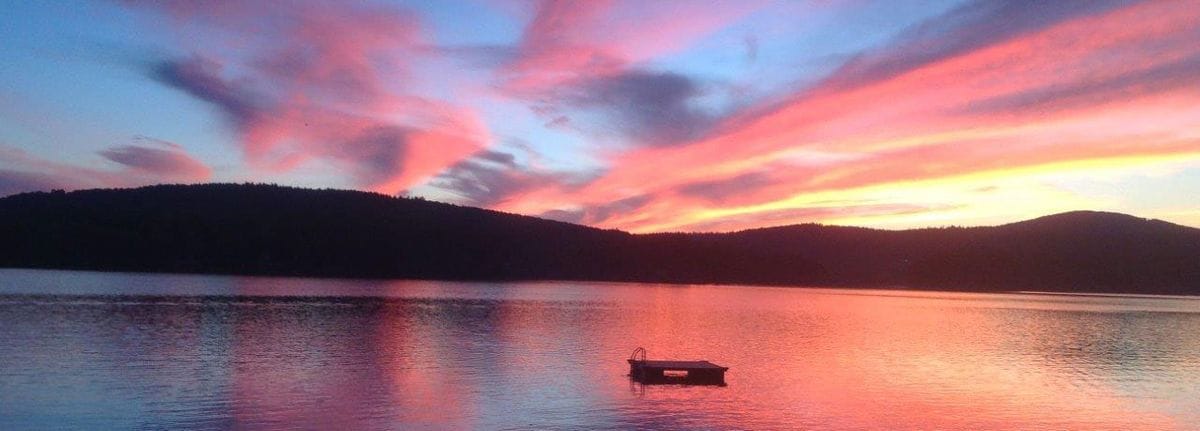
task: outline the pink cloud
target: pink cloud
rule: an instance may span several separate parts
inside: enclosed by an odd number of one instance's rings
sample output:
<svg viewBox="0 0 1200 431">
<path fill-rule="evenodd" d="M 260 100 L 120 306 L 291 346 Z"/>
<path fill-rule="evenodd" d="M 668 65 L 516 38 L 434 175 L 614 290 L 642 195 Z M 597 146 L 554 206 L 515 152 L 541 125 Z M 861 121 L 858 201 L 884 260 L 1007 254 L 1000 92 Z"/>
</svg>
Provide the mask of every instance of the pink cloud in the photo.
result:
<svg viewBox="0 0 1200 431">
<path fill-rule="evenodd" d="M 708 3 L 702 7 L 684 2 L 597 1 L 565 2 L 548 0 L 538 2 L 533 19 L 527 26 L 520 42 L 517 58 L 504 72 L 507 78 L 506 89 L 515 94 L 536 94 L 559 85 L 578 82 L 619 72 L 637 63 L 682 50 L 704 37 L 742 18 L 761 7 L 766 2 L 752 1 Z"/>
<path fill-rule="evenodd" d="M 185 27 L 194 26 L 203 35 L 227 34 L 240 41 L 237 50 L 222 50 L 224 56 L 204 55 L 162 61 L 149 72 L 155 80 L 218 107 L 238 134 L 247 162 L 263 172 L 287 172 L 308 161 L 328 162 L 346 174 L 355 186 L 392 194 L 418 183 L 478 150 L 489 139 L 487 129 L 470 109 L 412 95 L 403 87 L 410 61 L 427 46 L 418 18 L 407 11 L 387 6 L 305 1 L 283 8 L 263 3 L 241 2 L 216 3 L 208 7 L 198 7 L 192 2 L 135 2 L 162 11 Z"/>
</svg>

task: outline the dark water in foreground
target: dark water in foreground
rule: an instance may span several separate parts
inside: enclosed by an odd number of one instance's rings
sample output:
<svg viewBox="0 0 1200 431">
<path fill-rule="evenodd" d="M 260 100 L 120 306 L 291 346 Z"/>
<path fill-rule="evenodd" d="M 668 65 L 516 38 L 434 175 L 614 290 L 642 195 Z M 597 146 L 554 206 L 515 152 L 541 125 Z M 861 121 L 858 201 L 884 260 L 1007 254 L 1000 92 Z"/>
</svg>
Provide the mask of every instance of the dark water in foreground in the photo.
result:
<svg viewBox="0 0 1200 431">
<path fill-rule="evenodd" d="M 1200 429 L 1200 299 L 956 293 L 582 283 L 493 284 L 350 281 L 0 270 L 0 429 L 465 429 L 589 428 L 782 429 Z M 639 386 L 627 380 L 625 358 L 638 345 L 649 349 L 651 358 L 707 359 L 730 367 L 726 387 Z"/>
</svg>

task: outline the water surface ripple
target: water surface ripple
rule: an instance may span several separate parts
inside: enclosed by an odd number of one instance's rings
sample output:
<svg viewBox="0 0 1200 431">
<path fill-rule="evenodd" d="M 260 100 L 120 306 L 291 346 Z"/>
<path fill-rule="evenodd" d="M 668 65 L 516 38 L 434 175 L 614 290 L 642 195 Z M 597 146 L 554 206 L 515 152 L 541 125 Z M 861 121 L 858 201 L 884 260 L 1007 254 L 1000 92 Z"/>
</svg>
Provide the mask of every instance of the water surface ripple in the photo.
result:
<svg viewBox="0 0 1200 431">
<path fill-rule="evenodd" d="M 584 283 L 458 283 L 407 281 L 362 281 L 13 270 L 0 270 L 0 429 L 629 429 L 634 428 L 737 429 L 1200 429 L 1200 299 L 1180 297 L 944 293 L 901 291 Z M 629 382 L 624 358 L 638 345 L 657 358 L 707 359 L 730 367 L 726 387 L 643 386 Z"/>
</svg>

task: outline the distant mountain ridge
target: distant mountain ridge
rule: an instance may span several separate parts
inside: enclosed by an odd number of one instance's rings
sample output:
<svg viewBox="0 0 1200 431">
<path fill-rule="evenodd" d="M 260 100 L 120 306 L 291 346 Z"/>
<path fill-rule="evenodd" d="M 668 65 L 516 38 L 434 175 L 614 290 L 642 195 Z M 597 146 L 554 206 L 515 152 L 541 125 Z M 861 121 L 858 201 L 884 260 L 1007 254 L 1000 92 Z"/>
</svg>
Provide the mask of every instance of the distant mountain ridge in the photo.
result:
<svg viewBox="0 0 1200 431">
<path fill-rule="evenodd" d="M 455 205 L 355 191 L 305 189 L 267 185 L 206 184 L 153 186 L 131 189 L 25 193 L 0 199 L 0 267 L 14 267 L 265 275 L 482 280 L 575 280 L 784 285 L 898 286 L 969 291 L 1038 290 L 1048 291 L 1200 294 L 1200 229 L 1120 214 L 1084 211 L 1059 214 L 1000 226 L 893 231 L 810 224 L 764 228 L 728 233 L 679 233 L 633 234 Z"/>
</svg>

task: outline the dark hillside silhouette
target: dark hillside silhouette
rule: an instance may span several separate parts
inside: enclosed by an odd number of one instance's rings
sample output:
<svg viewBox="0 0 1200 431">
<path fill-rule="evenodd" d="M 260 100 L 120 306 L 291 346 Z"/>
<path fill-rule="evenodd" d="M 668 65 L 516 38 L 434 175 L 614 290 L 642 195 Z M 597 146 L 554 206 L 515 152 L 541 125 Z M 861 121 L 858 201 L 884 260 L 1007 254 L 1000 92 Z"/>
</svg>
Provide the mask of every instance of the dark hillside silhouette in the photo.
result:
<svg viewBox="0 0 1200 431">
<path fill-rule="evenodd" d="M 955 290 L 1032 290 L 1109 293 L 1155 293 L 1200 294 L 1200 229 L 1113 213 L 1077 211 L 994 227 L 951 227 L 891 231 L 851 227 L 824 226 L 811 224 L 750 230 L 728 234 L 742 244 L 754 244 L 763 250 L 803 249 L 805 257 L 824 265 L 834 283 L 852 285 L 896 284 Z"/>
<path fill-rule="evenodd" d="M 20 194 L 0 200 L 0 266 L 113 270 L 347 277 L 384 277 L 483 280 L 557 279 L 699 283 L 812 283 L 827 279 L 820 266 L 794 253 L 764 255 L 753 249 L 730 248 L 706 237 L 644 238 L 621 232 L 416 199 L 396 198 L 365 192 L 303 189 L 264 185 L 216 185 L 156 186 L 134 189 Z"/>
<path fill-rule="evenodd" d="M 720 234 L 669 233 L 638 235 L 455 205 L 355 191 L 315 190 L 266 185 L 215 184 L 186 186 L 168 185 L 134 189 L 20 194 L 0 199 L 0 266 L 16 267 L 304 276 L 412 278 L 474 280 L 533 280 L 537 279 L 793 285 L 898 286 L 960 290 L 1026 290 L 1200 294 L 1200 230 L 1158 221 L 1110 213 L 1072 212 L 996 227 L 918 229 L 895 231 L 804 224 Z"/>
</svg>

